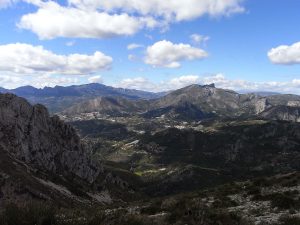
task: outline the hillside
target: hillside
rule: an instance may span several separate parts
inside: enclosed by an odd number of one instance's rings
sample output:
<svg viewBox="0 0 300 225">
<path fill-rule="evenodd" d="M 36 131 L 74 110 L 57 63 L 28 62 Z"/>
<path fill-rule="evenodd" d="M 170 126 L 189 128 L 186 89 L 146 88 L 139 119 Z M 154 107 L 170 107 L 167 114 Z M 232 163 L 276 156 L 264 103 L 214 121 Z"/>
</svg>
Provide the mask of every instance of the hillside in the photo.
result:
<svg viewBox="0 0 300 225">
<path fill-rule="evenodd" d="M 287 121 L 300 122 L 300 107 L 298 106 L 294 106 L 278 105 L 280 106 L 276 106 L 264 111 L 260 115 L 262 118 L 274 120 L 283 120 Z"/>
<path fill-rule="evenodd" d="M 137 100 L 133 101 L 126 98 L 120 97 L 99 97 L 91 100 L 85 101 L 81 103 L 76 104 L 68 108 L 61 113 L 69 115 L 74 115 L 83 113 L 98 112 L 102 114 L 117 115 L 127 115 L 142 112 L 147 109 L 148 102 L 144 100 Z"/>
<path fill-rule="evenodd" d="M 62 204 L 68 207 L 68 204 L 76 204 L 78 205 L 96 203 L 97 204 L 106 204 L 111 203 L 115 194 L 121 197 L 124 192 L 128 187 L 128 183 L 123 181 L 118 176 L 112 175 L 111 171 L 107 170 L 99 160 L 93 159 L 91 150 L 82 143 L 74 128 L 64 123 L 56 116 L 50 117 L 46 108 L 41 105 L 31 105 L 24 99 L 11 94 L 0 94 L 0 197 L 1 201 L 0 206 L 10 201 L 24 203 L 28 201 L 50 201 L 56 204 Z M 118 195 L 119 191 L 122 195 Z"/>
</svg>

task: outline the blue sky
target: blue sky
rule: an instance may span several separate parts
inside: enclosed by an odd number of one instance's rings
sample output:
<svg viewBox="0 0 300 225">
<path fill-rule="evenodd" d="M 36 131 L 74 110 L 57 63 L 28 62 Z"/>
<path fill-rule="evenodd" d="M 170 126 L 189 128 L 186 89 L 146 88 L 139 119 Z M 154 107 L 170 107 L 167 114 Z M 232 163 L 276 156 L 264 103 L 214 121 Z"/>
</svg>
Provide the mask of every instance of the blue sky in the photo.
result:
<svg viewBox="0 0 300 225">
<path fill-rule="evenodd" d="M 97 82 L 118 87 L 132 88 L 153 91 L 176 89 L 194 83 L 202 84 L 214 82 L 218 87 L 239 90 L 257 91 L 261 90 L 300 94 L 300 31 L 299 27 L 300 15 L 300 0 L 170 0 L 166 3 L 160 0 L 80 0 L 58 1 L 23 0 L 0 0 L 0 86 L 10 88 L 26 85 L 32 85 L 37 87 L 78 84 Z"/>
</svg>

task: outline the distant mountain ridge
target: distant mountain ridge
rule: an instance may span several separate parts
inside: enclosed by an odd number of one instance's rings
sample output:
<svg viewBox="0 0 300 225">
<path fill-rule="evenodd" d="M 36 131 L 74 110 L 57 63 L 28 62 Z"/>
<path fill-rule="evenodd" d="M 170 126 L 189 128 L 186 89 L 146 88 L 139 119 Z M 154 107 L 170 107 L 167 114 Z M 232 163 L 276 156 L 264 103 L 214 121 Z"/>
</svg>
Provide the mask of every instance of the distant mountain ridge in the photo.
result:
<svg viewBox="0 0 300 225">
<path fill-rule="evenodd" d="M 191 120 L 197 120 L 220 117 L 226 118 L 251 117 L 255 116 L 276 119 L 281 118 L 287 120 L 298 118 L 297 111 L 291 110 L 285 112 L 285 116 L 275 115 L 275 113 L 282 113 L 276 110 L 271 113 L 262 113 L 274 107 L 283 106 L 296 107 L 300 107 L 300 96 L 296 95 L 286 95 L 284 94 L 263 96 L 258 94 L 240 94 L 231 90 L 216 88 L 214 84 L 206 85 L 197 85 L 195 84 L 176 90 L 158 98 L 145 100 L 125 99 L 121 97 L 112 97 L 109 99 L 105 98 L 91 100 L 75 104 L 71 107 L 63 111 L 63 113 L 71 115 L 83 113 L 97 112 L 110 115 L 116 115 L 117 112 L 125 114 L 136 115 L 142 116 L 146 118 L 165 117 L 170 119 Z M 288 114 L 296 114 L 294 115 L 286 115 Z"/>
<path fill-rule="evenodd" d="M 7 92 L 15 94 L 21 97 L 53 97 L 76 96 L 105 96 L 103 95 L 110 96 L 117 96 L 121 95 L 128 98 L 135 99 L 141 98 L 146 99 L 150 99 L 160 97 L 163 93 L 156 93 L 150 92 L 131 89 L 117 88 L 112 87 L 108 86 L 98 83 L 89 83 L 91 84 L 77 85 L 68 86 L 66 87 L 62 86 L 48 87 L 40 88 L 36 88 L 32 86 L 24 86 L 13 89 L 0 88 L 0 92 Z"/>
<path fill-rule="evenodd" d="M 113 116 L 121 115 L 138 115 L 146 118 L 165 117 L 170 119 L 191 120 L 199 120 L 218 117 L 228 117 L 232 118 L 257 116 L 261 118 L 272 119 L 278 119 L 298 121 L 299 116 L 293 107 L 300 107 L 300 96 L 289 94 L 280 94 L 267 92 L 263 92 L 243 94 L 230 90 L 218 88 L 213 84 L 205 85 L 194 84 L 174 91 L 158 93 L 148 92 L 130 89 L 116 88 L 97 83 L 81 85 L 75 85 L 67 87 L 57 86 L 52 88 L 48 87 L 41 89 L 35 88 L 31 86 L 25 86 L 9 90 L 0 88 L 0 92 L 5 93 L 5 92 L 12 93 L 25 98 L 30 102 L 34 104 L 42 104 L 49 108 L 50 113 L 61 113 L 71 115 L 83 113 L 97 112 Z M 270 110 L 274 107 L 280 106 L 288 106 L 292 109 L 281 111 L 284 109 Z"/>
<path fill-rule="evenodd" d="M 85 100 L 89 100 L 98 97 L 105 96 L 109 96 L 122 97 L 130 99 L 152 99 L 160 97 L 166 93 L 156 93 L 137 90 L 132 89 L 116 88 L 97 83 L 92 83 L 90 84 L 78 85 L 74 85 L 66 87 L 60 86 L 50 87 L 46 87 L 41 89 L 30 86 L 25 86 L 14 89 L 8 89 L 0 88 L 0 93 L 11 93 L 21 97 L 25 98 L 29 101 L 34 104 L 39 103 L 44 105 L 52 112 L 58 112 L 74 104 Z"/>
</svg>

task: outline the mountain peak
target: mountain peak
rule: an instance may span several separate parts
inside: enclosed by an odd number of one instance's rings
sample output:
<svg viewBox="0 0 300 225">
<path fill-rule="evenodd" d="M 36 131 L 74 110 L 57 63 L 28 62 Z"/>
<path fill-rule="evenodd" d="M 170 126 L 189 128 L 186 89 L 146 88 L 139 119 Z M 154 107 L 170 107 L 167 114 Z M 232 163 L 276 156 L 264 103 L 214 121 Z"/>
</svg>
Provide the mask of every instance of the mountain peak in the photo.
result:
<svg viewBox="0 0 300 225">
<path fill-rule="evenodd" d="M 192 84 L 183 88 L 183 89 L 198 88 L 216 88 L 214 83 L 210 83 L 212 84 L 206 84 L 202 85 L 198 84 Z"/>
<path fill-rule="evenodd" d="M 208 84 L 202 85 L 198 84 L 194 84 L 181 88 L 183 89 L 176 90 L 172 93 L 176 93 L 178 90 L 181 94 L 182 90 L 184 92 L 199 92 L 199 91 L 201 92 L 206 90 L 207 89 L 214 89 L 216 88 L 214 83 L 210 84 Z"/>
<path fill-rule="evenodd" d="M 210 83 L 212 84 L 208 84 L 201 86 L 204 87 L 208 87 L 215 88 L 215 83 Z"/>
</svg>

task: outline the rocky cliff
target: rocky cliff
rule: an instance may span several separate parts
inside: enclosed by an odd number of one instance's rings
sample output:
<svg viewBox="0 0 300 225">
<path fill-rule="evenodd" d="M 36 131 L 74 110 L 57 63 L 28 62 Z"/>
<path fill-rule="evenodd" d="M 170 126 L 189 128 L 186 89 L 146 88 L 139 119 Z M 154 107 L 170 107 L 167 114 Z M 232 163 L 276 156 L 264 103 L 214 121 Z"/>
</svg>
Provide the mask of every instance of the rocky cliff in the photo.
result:
<svg viewBox="0 0 300 225">
<path fill-rule="evenodd" d="M 53 174 L 71 177 L 77 177 L 90 183 L 93 183 L 101 171 L 101 166 L 93 161 L 82 145 L 74 129 L 70 126 L 65 124 L 56 116 L 50 117 L 46 108 L 41 105 L 32 106 L 25 100 L 12 94 L 0 94 L 0 149 L 8 152 L 10 156 L 23 162 L 35 169 Z"/>
</svg>

